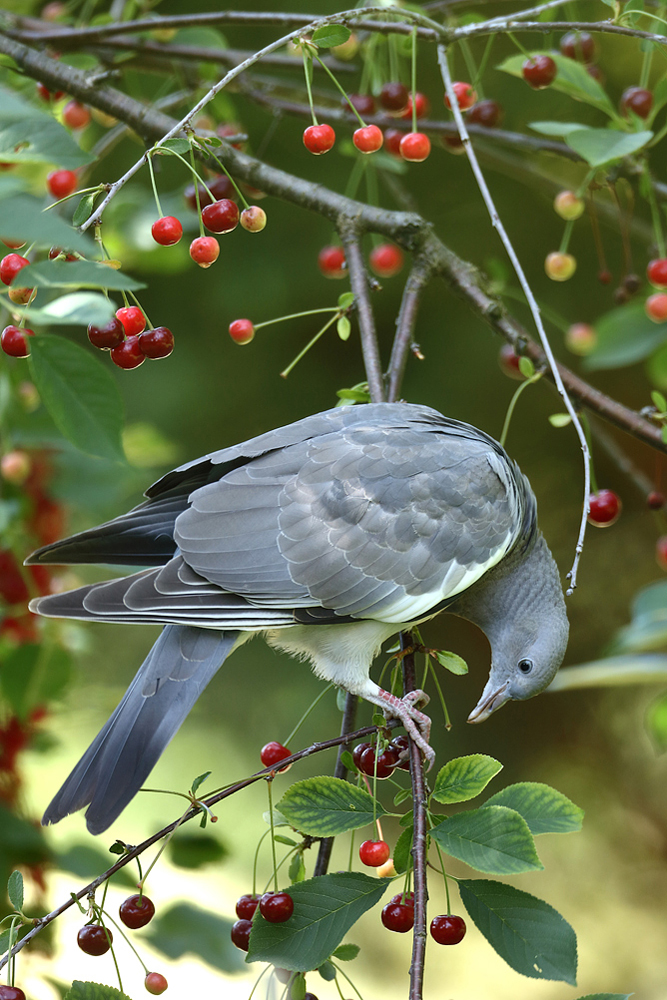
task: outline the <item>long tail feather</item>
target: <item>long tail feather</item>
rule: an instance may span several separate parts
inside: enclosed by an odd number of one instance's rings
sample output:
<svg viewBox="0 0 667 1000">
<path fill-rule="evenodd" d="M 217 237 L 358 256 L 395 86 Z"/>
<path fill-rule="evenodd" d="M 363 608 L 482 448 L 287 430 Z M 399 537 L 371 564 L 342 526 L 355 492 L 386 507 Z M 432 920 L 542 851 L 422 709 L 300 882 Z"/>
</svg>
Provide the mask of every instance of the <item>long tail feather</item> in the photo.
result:
<svg viewBox="0 0 667 1000">
<path fill-rule="evenodd" d="M 204 689 L 231 651 L 240 636 L 236 631 L 223 632 L 169 624 L 164 629 L 116 709 L 49 805 L 42 819 L 43 825 L 51 824 L 88 805 L 86 816 L 88 830 L 95 835 L 101 833 L 114 821 L 137 792 Z"/>
</svg>

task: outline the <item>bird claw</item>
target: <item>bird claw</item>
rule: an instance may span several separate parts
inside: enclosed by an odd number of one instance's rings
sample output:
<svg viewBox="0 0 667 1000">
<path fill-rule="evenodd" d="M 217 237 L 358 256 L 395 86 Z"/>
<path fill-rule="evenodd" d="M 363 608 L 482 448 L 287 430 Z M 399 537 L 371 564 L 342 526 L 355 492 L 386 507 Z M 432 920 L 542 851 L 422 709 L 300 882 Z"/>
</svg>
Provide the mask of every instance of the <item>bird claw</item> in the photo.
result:
<svg viewBox="0 0 667 1000">
<path fill-rule="evenodd" d="M 429 696 L 422 690 L 414 690 L 401 698 L 380 689 L 378 702 L 385 710 L 385 714 L 389 717 L 398 719 L 401 723 L 410 737 L 417 745 L 422 752 L 427 762 L 427 771 L 431 768 L 434 762 L 435 754 L 429 743 L 431 724 L 431 719 L 420 710 L 429 703 Z"/>
</svg>

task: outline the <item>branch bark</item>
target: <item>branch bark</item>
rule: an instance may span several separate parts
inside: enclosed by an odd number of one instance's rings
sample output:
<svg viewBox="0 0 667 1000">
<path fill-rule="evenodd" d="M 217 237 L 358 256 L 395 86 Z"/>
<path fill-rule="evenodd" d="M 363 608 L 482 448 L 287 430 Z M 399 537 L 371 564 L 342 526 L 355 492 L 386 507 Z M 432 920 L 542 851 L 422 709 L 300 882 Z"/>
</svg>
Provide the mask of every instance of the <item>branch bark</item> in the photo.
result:
<svg viewBox="0 0 667 1000">
<path fill-rule="evenodd" d="M 389 402 L 395 402 L 399 397 L 407 360 L 413 340 L 420 295 L 431 277 L 431 269 L 421 257 L 417 257 L 404 288 L 387 376 L 388 380 L 388 391 L 387 398 Z"/>
</svg>

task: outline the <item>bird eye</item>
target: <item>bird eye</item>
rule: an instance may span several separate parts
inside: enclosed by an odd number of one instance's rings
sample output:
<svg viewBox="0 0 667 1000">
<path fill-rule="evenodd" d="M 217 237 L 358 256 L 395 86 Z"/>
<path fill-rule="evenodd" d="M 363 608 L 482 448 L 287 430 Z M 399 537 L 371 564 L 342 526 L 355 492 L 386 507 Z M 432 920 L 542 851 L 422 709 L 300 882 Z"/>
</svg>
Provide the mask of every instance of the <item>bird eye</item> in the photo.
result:
<svg viewBox="0 0 667 1000">
<path fill-rule="evenodd" d="M 534 663 L 531 659 L 527 658 L 519 661 L 518 665 L 519 669 L 522 673 L 527 674 L 533 671 Z"/>
</svg>

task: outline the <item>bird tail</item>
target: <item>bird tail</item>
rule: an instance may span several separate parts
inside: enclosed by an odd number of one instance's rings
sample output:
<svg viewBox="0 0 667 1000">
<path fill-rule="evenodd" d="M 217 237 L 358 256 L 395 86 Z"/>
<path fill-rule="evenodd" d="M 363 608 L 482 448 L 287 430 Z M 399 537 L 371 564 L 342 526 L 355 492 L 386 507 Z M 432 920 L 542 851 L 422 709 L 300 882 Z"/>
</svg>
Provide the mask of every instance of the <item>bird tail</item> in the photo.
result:
<svg viewBox="0 0 667 1000">
<path fill-rule="evenodd" d="M 95 835 L 101 833 L 115 820 L 139 789 L 204 689 L 234 647 L 239 637 L 239 631 L 222 631 L 170 624 L 165 627 L 116 709 L 49 805 L 42 819 L 43 826 L 55 823 L 87 805 L 86 818 L 88 830 Z"/>
</svg>

